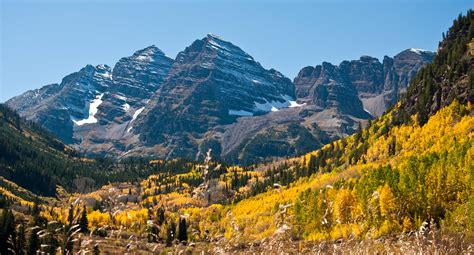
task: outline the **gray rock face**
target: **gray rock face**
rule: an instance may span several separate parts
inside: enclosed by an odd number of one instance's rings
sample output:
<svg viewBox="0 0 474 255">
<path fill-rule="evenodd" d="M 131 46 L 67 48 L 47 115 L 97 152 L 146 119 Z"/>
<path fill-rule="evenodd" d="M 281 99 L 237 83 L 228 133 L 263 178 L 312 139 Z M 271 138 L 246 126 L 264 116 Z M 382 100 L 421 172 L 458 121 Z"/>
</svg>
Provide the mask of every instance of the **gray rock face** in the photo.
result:
<svg viewBox="0 0 474 255">
<path fill-rule="evenodd" d="M 337 108 L 343 113 L 367 119 L 371 117 L 363 109 L 362 103 L 358 97 L 357 91 L 348 78 L 348 77 L 340 67 L 334 66 L 324 61 L 323 64 L 315 67 L 307 67 L 303 69 L 295 79 L 294 81 L 296 89 L 297 98 L 303 102 L 326 108 Z"/>
<path fill-rule="evenodd" d="M 20 115 L 29 119 L 37 122 L 59 137 L 63 141 L 67 143 L 73 143 L 77 142 L 73 136 L 74 123 L 88 119 L 91 111 L 91 102 L 98 99 L 111 85 L 110 72 L 110 67 L 104 65 L 94 66 L 89 65 L 77 72 L 66 76 L 59 85 L 55 84 L 46 86 L 40 89 L 29 91 L 22 95 L 13 98 L 5 103 L 18 111 Z"/>
<path fill-rule="evenodd" d="M 375 93 L 373 94 L 381 93 L 384 89 L 383 84 L 384 76 L 384 72 L 383 65 L 375 58 L 368 56 L 362 56 L 359 60 L 351 61 L 343 61 L 339 67 L 342 75 L 346 77 L 356 90 L 357 92 L 364 93 Z"/>
<path fill-rule="evenodd" d="M 172 60 L 164 55 L 158 48 L 152 46 L 136 52 L 132 57 L 122 58 L 115 66 L 113 72 L 108 65 L 93 66 L 89 65 L 77 72 L 66 76 L 60 84 L 52 84 L 36 90 L 29 91 L 6 102 L 9 106 L 18 111 L 20 115 L 37 122 L 59 137 L 63 141 L 69 144 L 77 145 L 81 149 L 87 150 L 92 138 L 97 143 L 102 143 L 106 140 L 101 135 L 102 131 L 111 129 L 111 125 L 125 125 L 133 119 L 133 114 L 145 105 L 159 85 L 172 64 Z M 119 139 L 122 134 L 114 134 L 114 139 Z"/>
<path fill-rule="evenodd" d="M 212 127 L 233 123 L 239 116 L 250 116 L 264 114 L 276 109 L 289 106 L 294 97 L 294 87 L 290 80 L 274 70 L 266 70 L 249 55 L 238 47 L 215 36 L 210 35 L 195 42 L 177 55 L 176 60 L 169 72 L 167 77 L 150 102 L 150 107 L 139 121 L 137 132 L 141 134 L 142 141 L 148 144 L 181 142 L 174 139 L 175 134 L 185 132 L 195 136 L 206 132 Z"/>
<path fill-rule="evenodd" d="M 173 65 L 173 60 L 165 55 L 162 51 L 155 46 L 151 46 L 133 53 L 133 56 L 120 59 L 114 68 L 112 73 L 115 86 L 114 90 L 119 93 L 135 98 L 150 98 L 153 93 L 157 90 L 163 79 L 167 75 L 169 68 Z"/>
<path fill-rule="evenodd" d="M 112 79 L 113 85 L 109 91 L 105 94 L 101 109 L 98 114 L 101 124 L 104 125 L 113 122 L 120 124 L 132 119 L 133 113 L 146 105 L 148 101 L 159 87 L 174 61 L 165 55 L 162 51 L 155 46 L 151 46 L 135 52 L 132 56 L 120 59 L 113 69 L 112 74 Z"/>
<path fill-rule="evenodd" d="M 388 107 L 396 102 L 400 94 L 405 92 L 411 78 L 414 77 L 421 67 L 432 60 L 434 53 L 417 49 L 408 49 L 396 55 L 393 59 L 385 56 L 382 64 L 378 59 L 367 56 L 363 56 L 358 60 L 348 61 L 344 61 L 338 66 L 334 66 L 328 63 L 324 63 L 315 67 L 306 67 L 301 70 L 294 81 L 296 88 L 296 95 L 298 99 L 307 102 L 312 102 L 323 107 L 332 106 L 339 108 L 342 112 L 365 118 L 363 112 L 368 112 L 374 116 L 380 116 Z"/>
<path fill-rule="evenodd" d="M 330 141 L 354 133 L 359 123 L 364 124 L 373 115 L 379 115 L 406 89 L 408 82 L 425 63 L 431 61 L 432 53 L 413 49 L 404 51 L 392 58 L 385 57 L 382 64 L 375 58 L 365 56 L 353 61 L 344 61 L 338 66 L 327 63 L 313 67 L 304 67 L 293 82 L 274 69 L 267 70 L 240 48 L 216 36 L 209 34 L 205 38 L 195 41 L 172 60 L 156 47 L 151 46 L 136 52 L 131 56 L 120 59 L 113 69 L 105 65 L 87 66 L 77 72 L 65 77 L 60 84 L 51 84 L 10 99 L 7 104 L 28 119 L 38 122 L 67 143 L 87 153 L 121 157 L 136 155 L 160 158 L 184 157 L 198 159 L 211 147 L 214 155 L 235 163 L 248 163 L 275 157 L 300 154 L 320 147 Z"/>
<path fill-rule="evenodd" d="M 426 51 L 418 49 L 408 49 L 396 55 L 393 60 L 393 64 L 392 68 L 393 74 L 391 77 L 393 77 L 391 86 L 387 86 L 386 85 L 385 89 L 393 89 L 401 93 L 405 92 L 408 85 L 411 80 L 424 65 L 432 61 L 435 55 L 433 52 Z M 387 78 L 391 76 L 386 76 Z M 386 83 L 389 85 L 390 83 Z"/>
<path fill-rule="evenodd" d="M 288 108 L 255 117 L 247 117 L 239 118 L 237 122 L 223 127 L 223 132 L 219 134 L 213 134 L 220 142 L 221 147 L 211 147 L 214 149 L 222 149 L 221 155 L 229 162 L 257 162 L 274 157 L 284 157 L 288 155 L 300 155 L 307 152 L 321 147 L 331 141 L 352 134 L 356 130 L 359 122 L 365 123 L 366 119 L 361 119 L 347 114 L 343 114 L 336 108 L 332 107 L 326 108 L 322 108 L 315 105 L 304 105 L 304 106 Z"/>
</svg>

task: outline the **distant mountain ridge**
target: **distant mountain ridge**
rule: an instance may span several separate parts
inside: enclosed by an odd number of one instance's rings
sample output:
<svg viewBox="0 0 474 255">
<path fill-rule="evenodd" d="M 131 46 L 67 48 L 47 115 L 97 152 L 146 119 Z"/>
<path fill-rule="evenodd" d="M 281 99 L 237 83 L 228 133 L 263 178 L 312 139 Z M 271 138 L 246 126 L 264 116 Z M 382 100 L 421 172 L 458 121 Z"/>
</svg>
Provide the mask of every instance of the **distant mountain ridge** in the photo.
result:
<svg viewBox="0 0 474 255">
<path fill-rule="evenodd" d="M 362 56 L 359 60 L 345 61 L 341 62 L 339 66 L 335 66 L 329 63 L 325 62 L 315 67 L 306 67 L 302 69 L 294 80 L 297 98 L 302 101 L 323 106 L 330 105 L 339 105 L 345 113 L 350 113 L 361 116 L 364 110 L 375 116 L 380 116 L 388 107 L 396 102 L 400 94 L 405 92 L 410 81 L 416 74 L 420 68 L 431 61 L 435 54 L 431 52 L 419 49 L 408 49 L 399 53 L 393 58 L 385 56 L 382 64 L 378 59 L 368 56 Z"/>
<path fill-rule="evenodd" d="M 342 62 L 338 67 L 327 62 L 315 67 L 303 68 L 293 82 L 274 69 L 265 69 L 248 54 L 237 46 L 209 33 L 204 39 L 197 40 L 177 55 L 175 60 L 168 57 L 154 45 L 138 51 L 131 56 L 120 59 L 113 69 L 107 65 L 87 66 L 77 72 L 65 77 L 61 83 L 44 86 L 8 100 L 6 104 L 17 111 L 20 115 L 38 123 L 56 135 L 64 142 L 86 153 L 121 157 L 135 155 L 163 158 L 186 157 L 196 160 L 210 147 L 223 158 L 235 162 L 256 162 L 266 158 L 300 154 L 320 147 L 329 141 L 351 134 L 357 129 L 358 123 L 379 115 L 405 90 L 409 80 L 423 65 L 430 61 L 434 53 L 412 49 L 404 51 L 392 58 L 385 57 L 382 65 L 377 59 L 365 56 L 358 60 Z"/>
</svg>

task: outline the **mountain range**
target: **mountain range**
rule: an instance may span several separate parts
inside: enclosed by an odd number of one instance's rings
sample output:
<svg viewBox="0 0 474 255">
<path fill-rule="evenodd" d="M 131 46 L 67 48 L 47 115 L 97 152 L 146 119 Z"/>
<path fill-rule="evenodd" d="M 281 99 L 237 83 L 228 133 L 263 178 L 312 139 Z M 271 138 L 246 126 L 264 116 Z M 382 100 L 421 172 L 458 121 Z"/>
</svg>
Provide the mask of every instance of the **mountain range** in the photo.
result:
<svg viewBox="0 0 474 255">
<path fill-rule="evenodd" d="M 465 15 L 459 15 L 445 34 L 431 63 L 424 64 L 407 86 L 402 82 L 410 73 L 398 74 L 394 66 L 401 66 L 400 62 L 426 53 L 413 49 L 407 50 L 381 64 L 375 59 L 366 56 L 357 61 L 345 61 L 337 66 L 328 63 L 303 69 L 292 83 L 274 70 L 266 70 L 236 47 L 212 35 L 197 41 L 172 61 L 155 47 L 149 47 L 121 60 L 122 67 L 89 66 L 65 78 L 61 84 L 53 84 L 32 92 L 23 99 L 38 103 L 38 112 L 49 113 L 54 124 L 65 116 L 72 122 L 72 145 L 81 148 L 85 136 L 100 147 L 100 135 L 112 135 L 121 130 L 124 134 L 119 143 L 131 142 L 129 155 L 168 150 L 168 155 L 184 155 L 197 149 L 221 147 L 220 155 L 234 155 L 235 160 L 256 160 L 265 151 L 273 157 L 287 144 L 308 148 L 312 142 L 327 143 L 320 148 L 294 157 L 290 156 L 263 164 L 237 165 L 214 159 L 212 150 L 207 150 L 204 161 L 181 159 L 162 160 L 130 157 L 121 160 L 99 157 L 89 158 L 63 143 L 37 123 L 0 104 L 0 254 L 75 253 L 85 252 L 118 254 L 195 253 L 283 254 L 346 253 L 471 254 L 474 241 L 474 13 L 469 9 Z M 339 127 L 343 124 L 357 129 L 354 134 L 334 141 L 311 140 L 331 134 L 344 134 Z M 394 97 L 398 100 L 379 117 L 369 106 L 390 106 Z M 254 79 L 262 83 L 265 94 L 248 86 Z M 253 138 L 240 147 L 238 132 L 247 134 Z M 157 70 L 169 65 L 169 69 L 160 76 Z M 140 81 L 151 75 L 148 86 Z M 221 53 L 207 47 L 226 48 Z M 358 123 L 370 119 L 363 129 Z"/>
<path fill-rule="evenodd" d="M 251 56 L 237 46 L 215 35 L 210 34 L 194 42 L 172 59 L 155 46 L 147 47 L 119 60 L 112 68 L 106 65 L 88 66 L 63 78 L 61 83 L 47 85 L 10 99 L 5 103 L 28 120 L 38 123 L 57 136 L 60 140 L 89 155 L 110 155 L 115 157 L 146 156 L 166 159 L 180 157 L 199 159 L 211 147 L 215 154 L 230 162 L 251 163 L 274 157 L 297 155 L 316 149 L 331 141 L 354 133 L 360 124 L 364 126 L 367 120 L 380 115 L 404 93 L 411 78 L 427 63 L 433 59 L 434 53 L 418 49 L 409 49 L 401 52 L 392 58 L 385 56 L 382 62 L 375 58 L 363 55 L 359 60 L 345 61 L 336 66 L 326 62 L 314 67 L 304 67 L 292 81 L 274 69 L 266 69 Z"/>
</svg>

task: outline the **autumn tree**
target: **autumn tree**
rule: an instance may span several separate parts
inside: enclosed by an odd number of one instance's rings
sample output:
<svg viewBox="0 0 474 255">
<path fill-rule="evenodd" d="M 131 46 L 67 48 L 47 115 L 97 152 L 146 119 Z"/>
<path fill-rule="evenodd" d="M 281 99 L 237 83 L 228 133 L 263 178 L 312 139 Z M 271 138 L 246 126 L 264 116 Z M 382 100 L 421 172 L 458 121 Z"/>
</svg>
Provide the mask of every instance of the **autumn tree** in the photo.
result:
<svg viewBox="0 0 474 255">
<path fill-rule="evenodd" d="M 397 206 L 396 201 L 396 199 L 389 185 L 385 184 L 379 191 L 379 195 L 380 211 L 382 216 L 391 219 L 396 215 Z"/>
<path fill-rule="evenodd" d="M 337 194 L 334 205 L 334 217 L 342 223 L 347 223 L 350 221 L 351 217 L 351 210 L 354 204 L 354 198 L 352 195 L 350 190 L 346 189 L 341 189 Z"/>
</svg>

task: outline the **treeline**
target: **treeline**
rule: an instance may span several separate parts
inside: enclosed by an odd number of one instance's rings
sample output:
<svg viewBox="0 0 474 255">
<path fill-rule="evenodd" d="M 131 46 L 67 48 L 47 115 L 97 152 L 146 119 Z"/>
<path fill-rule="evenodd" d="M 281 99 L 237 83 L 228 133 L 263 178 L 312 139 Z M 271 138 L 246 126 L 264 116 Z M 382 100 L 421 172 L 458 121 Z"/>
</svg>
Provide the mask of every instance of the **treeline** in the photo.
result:
<svg viewBox="0 0 474 255">
<path fill-rule="evenodd" d="M 271 192 L 248 199 L 232 208 L 232 222 L 241 222 L 238 229 L 257 239 L 262 238 L 262 232 L 266 233 L 281 226 L 274 218 L 261 216 L 296 203 L 289 212 L 293 237 L 309 240 L 334 239 L 353 237 L 375 237 L 403 232 L 410 233 L 430 221 L 432 226 L 456 233 L 473 233 L 474 191 L 473 182 L 472 117 L 474 99 L 473 94 L 473 56 L 469 55 L 468 44 L 472 39 L 474 13 L 470 9 L 466 15 L 461 15 L 455 20 L 446 37 L 440 44 L 439 56 L 435 57 L 435 61 L 417 75 L 406 96 L 389 111 L 379 118 L 369 123 L 363 131 L 360 127 L 355 135 L 331 143 L 316 151 L 303 156 L 300 161 L 290 160 L 267 171 L 261 182 L 255 185 L 254 194 L 284 185 L 288 186 L 277 192 Z M 302 196 L 296 196 L 301 188 L 311 186 Z M 256 231 L 254 226 L 267 226 Z M 319 182 L 332 184 L 319 186 Z M 267 209 L 259 209 L 268 203 Z M 363 174 L 358 176 L 362 168 Z"/>
<path fill-rule="evenodd" d="M 317 173 L 323 173 L 359 162 L 366 162 L 365 154 L 369 146 L 369 136 L 386 136 L 391 127 L 402 124 L 412 124 L 411 115 L 417 116 L 415 120 L 418 125 L 424 125 L 430 117 L 443 107 L 448 106 L 455 100 L 463 104 L 474 103 L 474 62 L 473 57 L 469 55 L 468 47 L 474 35 L 474 11 L 468 10 L 465 15 L 460 14 L 446 34 L 443 33 L 443 39 L 439 45 L 439 49 L 432 63 L 425 65 L 411 82 L 407 92 L 402 98 L 400 104 L 387 111 L 386 118 L 389 114 L 391 121 L 380 121 L 374 126 L 370 119 L 366 128 L 367 130 L 373 128 L 375 133 L 363 132 L 360 123 L 354 138 L 344 139 L 331 143 L 319 150 L 314 154 L 310 152 L 309 157 L 305 157 L 302 163 L 290 164 L 286 162 L 267 171 L 261 183 L 257 183 L 252 190 L 253 195 L 266 191 L 275 184 L 287 185 L 302 177 L 307 177 Z M 396 137 L 388 144 L 388 153 L 394 155 L 396 147 Z M 349 153 L 343 154 L 349 148 Z"/>
<path fill-rule="evenodd" d="M 148 159 L 132 158 L 118 162 L 114 160 L 105 158 L 84 158 L 77 152 L 60 142 L 36 124 L 22 119 L 13 111 L 4 105 L 0 105 L 0 175 L 39 195 L 50 196 L 56 196 L 56 186 L 60 185 L 70 191 L 88 192 L 109 182 L 126 181 L 135 181 L 161 171 L 171 174 L 175 174 L 188 171 L 188 162 L 184 160 L 162 161 L 151 163 Z"/>
<path fill-rule="evenodd" d="M 410 83 L 405 96 L 401 99 L 401 107 L 397 108 L 394 120 L 394 124 L 408 123 L 411 121 L 410 116 L 417 113 L 417 117 L 416 121 L 421 125 L 427 122 L 428 118 L 442 108 L 449 105 L 455 99 L 464 104 L 470 102 L 474 102 L 474 69 L 473 65 L 474 61 L 469 52 L 469 44 L 474 36 L 474 10 L 468 10 L 465 16 L 461 14 L 453 21 L 453 25 L 449 29 L 445 35 L 443 32 L 443 39 L 439 44 L 438 51 L 432 62 L 423 67 L 416 76 Z"/>
</svg>

